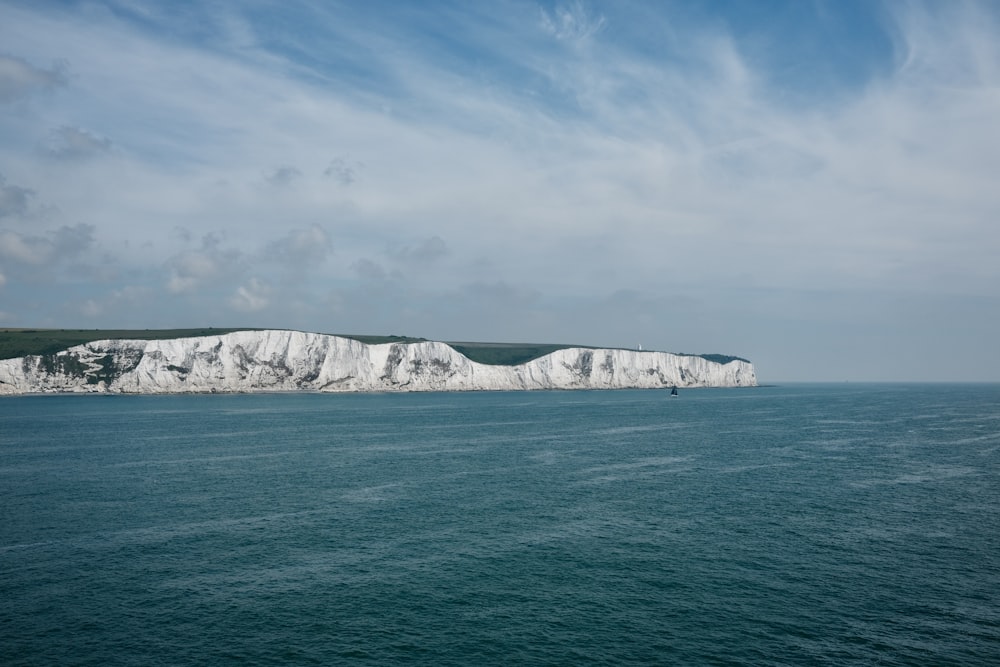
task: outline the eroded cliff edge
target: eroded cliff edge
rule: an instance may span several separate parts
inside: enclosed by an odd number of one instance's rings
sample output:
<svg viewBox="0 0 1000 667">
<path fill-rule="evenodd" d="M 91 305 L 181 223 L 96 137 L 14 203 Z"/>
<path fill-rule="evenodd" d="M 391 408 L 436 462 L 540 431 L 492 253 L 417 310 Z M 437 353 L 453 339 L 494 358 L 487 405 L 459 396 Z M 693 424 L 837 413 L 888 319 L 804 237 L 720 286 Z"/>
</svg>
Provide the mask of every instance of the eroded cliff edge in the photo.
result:
<svg viewBox="0 0 1000 667">
<path fill-rule="evenodd" d="M 659 352 L 612 349 L 565 348 L 520 365 L 504 366 L 475 363 L 444 342 L 395 343 L 370 345 L 345 337 L 294 331 L 265 330 L 166 340 L 103 340 L 72 347 L 56 354 L 0 360 L 0 394 L 51 393 L 187 393 L 281 391 L 327 391 L 331 392 L 517 390 L 694 387 L 741 387 L 758 385 L 753 364 L 739 359 L 723 364 L 700 357 Z"/>
</svg>

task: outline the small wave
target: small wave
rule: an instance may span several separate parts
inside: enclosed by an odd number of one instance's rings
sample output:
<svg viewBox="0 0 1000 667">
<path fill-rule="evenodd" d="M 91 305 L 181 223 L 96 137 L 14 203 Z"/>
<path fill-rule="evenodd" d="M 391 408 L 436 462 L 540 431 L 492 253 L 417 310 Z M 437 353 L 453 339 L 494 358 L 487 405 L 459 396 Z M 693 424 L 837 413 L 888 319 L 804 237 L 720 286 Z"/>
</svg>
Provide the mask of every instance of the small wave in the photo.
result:
<svg viewBox="0 0 1000 667">
<path fill-rule="evenodd" d="M 933 482 L 979 474 L 979 470 L 975 468 L 966 466 L 934 466 L 927 469 L 906 473 L 892 478 L 864 480 L 851 483 L 852 486 L 861 487 L 871 487 L 883 485 L 918 484 Z"/>
<path fill-rule="evenodd" d="M 352 503 L 380 503 L 389 500 L 398 495 L 390 492 L 404 485 L 398 484 L 385 484 L 361 487 L 349 490 L 342 494 L 341 498 L 346 501 Z"/>
</svg>

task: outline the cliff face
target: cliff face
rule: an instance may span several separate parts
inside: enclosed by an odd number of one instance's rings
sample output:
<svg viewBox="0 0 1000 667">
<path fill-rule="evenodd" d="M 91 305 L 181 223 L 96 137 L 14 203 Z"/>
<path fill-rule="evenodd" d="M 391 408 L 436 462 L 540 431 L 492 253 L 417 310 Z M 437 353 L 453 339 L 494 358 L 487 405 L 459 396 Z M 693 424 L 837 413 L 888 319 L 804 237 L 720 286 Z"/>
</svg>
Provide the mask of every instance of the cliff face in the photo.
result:
<svg viewBox="0 0 1000 667">
<path fill-rule="evenodd" d="M 224 335 L 167 340 L 103 340 L 76 346 L 57 354 L 0 360 L 0 394 L 68 392 L 152 393 L 288 391 L 429 391 L 576 389 L 757 386 L 754 365 L 740 360 L 721 364 L 698 357 L 645 351 L 569 348 L 517 366 L 494 366 L 473 362 L 443 342 L 368 345 L 352 339 L 319 334 L 274 330 L 238 332 Z"/>
</svg>

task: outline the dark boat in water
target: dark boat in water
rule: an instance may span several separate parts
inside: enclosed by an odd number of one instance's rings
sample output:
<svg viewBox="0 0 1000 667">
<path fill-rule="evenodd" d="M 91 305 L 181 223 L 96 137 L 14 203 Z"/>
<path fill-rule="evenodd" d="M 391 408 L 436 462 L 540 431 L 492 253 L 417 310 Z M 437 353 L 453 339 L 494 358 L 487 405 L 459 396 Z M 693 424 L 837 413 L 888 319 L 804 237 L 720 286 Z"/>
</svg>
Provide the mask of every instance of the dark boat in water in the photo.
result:
<svg viewBox="0 0 1000 667">
<path fill-rule="evenodd" d="M 671 390 L 670 395 L 671 397 L 675 397 L 678 396 L 678 391 L 676 386 L 673 386 Z"/>
</svg>

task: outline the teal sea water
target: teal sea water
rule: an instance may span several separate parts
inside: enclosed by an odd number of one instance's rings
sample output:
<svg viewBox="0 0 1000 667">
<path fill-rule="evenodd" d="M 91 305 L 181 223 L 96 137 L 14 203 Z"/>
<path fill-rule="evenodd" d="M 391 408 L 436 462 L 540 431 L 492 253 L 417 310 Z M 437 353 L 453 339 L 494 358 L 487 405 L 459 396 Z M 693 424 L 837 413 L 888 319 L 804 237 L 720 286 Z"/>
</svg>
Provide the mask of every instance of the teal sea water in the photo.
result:
<svg viewBox="0 0 1000 667">
<path fill-rule="evenodd" d="M 655 391 L 337 395 L 30 397 L 0 399 L 0 665 L 468 665 L 499 664 L 1000 665 L 1000 385 L 851 385 L 843 384 L 683 391 L 677 399 Z"/>
</svg>

